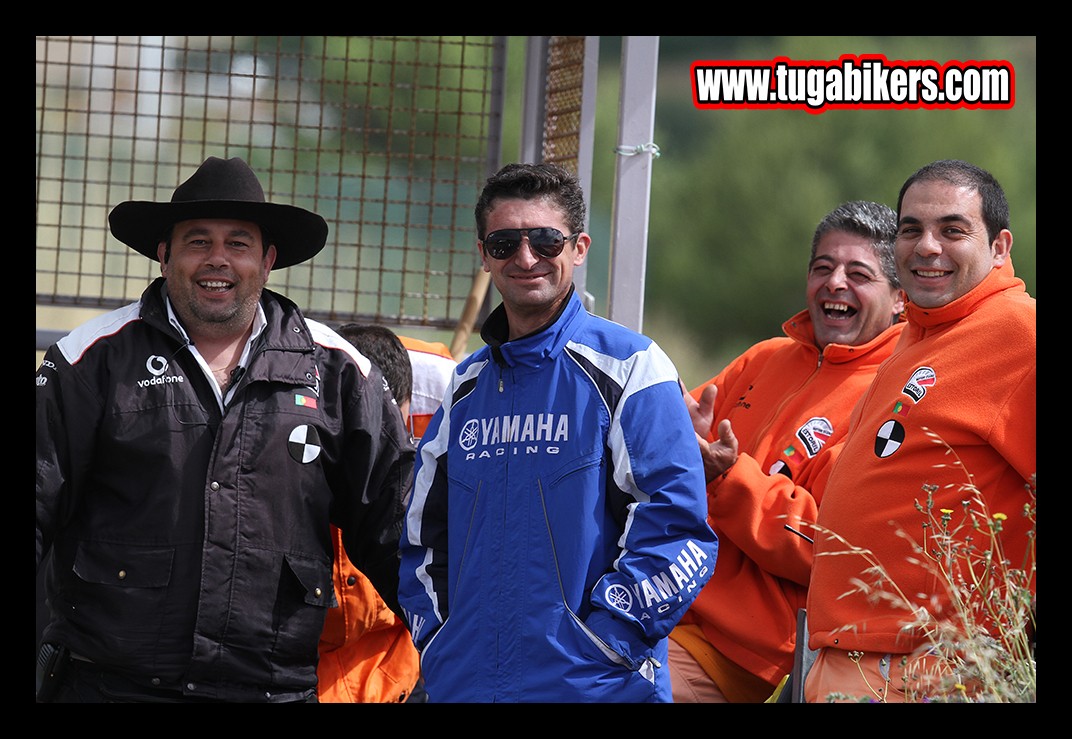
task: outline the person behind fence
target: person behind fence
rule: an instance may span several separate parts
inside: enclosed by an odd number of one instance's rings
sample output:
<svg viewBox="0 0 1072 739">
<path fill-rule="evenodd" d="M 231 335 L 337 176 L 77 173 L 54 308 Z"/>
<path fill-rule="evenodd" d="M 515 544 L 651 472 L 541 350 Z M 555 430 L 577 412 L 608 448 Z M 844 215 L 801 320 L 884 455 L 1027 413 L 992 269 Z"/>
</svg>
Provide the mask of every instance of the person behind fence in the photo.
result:
<svg viewBox="0 0 1072 739">
<path fill-rule="evenodd" d="M 717 375 L 687 394 L 705 464 L 709 521 L 721 541 L 716 572 L 670 635 L 670 666 L 675 702 L 763 702 L 793 667 L 797 609 L 804 608 L 812 554 L 810 542 L 784 528 L 788 524 L 800 531 L 801 520 L 814 521 L 819 499 L 808 490 L 818 454 L 826 443 L 836 442 L 845 434 L 851 409 L 893 349 L 903 324 L 897 323 L 904 304 L 892 257 L 897 216 L 889 206 L 867 201 L 845 202 L 823 217 L 813 234 L 805 284 L 805 308 L 782 324 L 785 336 L 760 341 L 731 362 Z"/>
<path fill-rule="evenodd" d="M 718 540 L 707 524 L 702 462 L 674 364 L 651 339 L 587 312 L 573 286 L 573 270 L 584 262 L 592 240 L 584 230 L 586 206 L 577 177 L 555 164 L 509 164 L 487 180 L 475 208 L 478 254 L 503 300 L 481 327 L 482 346 L 459 364 L 446 395 L 419 446 L 414 487 L 404 526 L 399 597 L 418 649 L 429 702 L 670 702 L 666 636 L 715 569 Z"/>
<path fill-rule="evenodd" d="M 336 556 L 333 579 L 339 606 L 328 611 L 320 644 L 318 694 L 320 702 L 380 703 L 425 702 L 427 697 L 419 672 L 419 658 L 405 623 L 383 602 L 368 579 L 350 561 L 341 542 L 341 533 L 333 525 L 332 530 Z M 445 344 L 399 335 L 382 325 L 349 323 L 339 327 L 338 332 L 381 368 L 411 434 L 417 440 L 440 403 L 455 364 Z"/>
<path fill-rule="evenodd" d="M 1019 628 L 1033 633 L 1034 557 L 1034 481 L 1036 469 L 1036 302 L 1013 271 L 1008 201 L 1001 186 L 990 173 L 962 160 L 941 160 L 922 167 L 908 178 L 900 190 L 895 254 L 899 279 L 907 296 L 906 325 L 897 346 L 854 411 L 849 430 L 830 470 L 816 524 L 815 555 L 807 602 L 809 644 L 819 651 L 805 681 L 805 700 L 906 702 L 932 699 L 940 690 L 959 698 L 987 688 L 983 671 L 996 663 L 974 663 Z"/>
<path fill-rule="evenodd" d="M 405 623 L 385 603 L 369 580 L 350 560 L 343 545 L 341 532 L 334 524 L 331 529 L 335 553 L 333 581 L 338 606 L 328 610 L 320 640 L 317 689 L 319 701 L 323 703 L 398 703 L 410 701 L 419 679 L 419 658 Z M 406 425 L 413 385 L 413 370 L 408 353 L 397 335 L 389 328 L 380 325 L 348 323 L 338 327 L 338 333 L 381 369 Z"/>
<path fill-rule="evenodd" d="M 170 202 L 125 201 L 108 216 L 116 239 L 160 264 L 160 272 L 138 301 L 81 325 L 48 349 L 37 375 L 36 430 L 36 562 L 52 546 L 46 589 L 51 614 L 39 660 L 39 700 L 98 702 L 315 702 L 318 643 L 327 610 L 333 604 L 331 523 L 339 527 L 348 554 L 392 609 L 397 609 L 398 545 L 406 484 L 411 478 L 414 449 L 381 371 L 336 332 L 306 317 L 291 300 L 264 287 L 271 272 L 309 260 L 325 246 L 328 229 L 323 217 L 299 207 L 266 201 L 255 172 L 240 158 L 208 158 L 175 190 Z"/>
</svg>

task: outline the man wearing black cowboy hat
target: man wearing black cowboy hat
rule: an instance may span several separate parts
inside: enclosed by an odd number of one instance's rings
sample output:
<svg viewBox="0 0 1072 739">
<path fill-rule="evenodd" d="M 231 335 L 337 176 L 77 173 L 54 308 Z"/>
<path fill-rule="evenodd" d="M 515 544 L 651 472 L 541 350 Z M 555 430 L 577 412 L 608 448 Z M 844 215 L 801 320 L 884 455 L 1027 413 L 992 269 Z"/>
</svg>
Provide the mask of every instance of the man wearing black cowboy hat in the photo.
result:
<svg viewBox="0 0 1072 739">
<path fill-rule="evenodd" d="M 36 463 L 36 564 L 51 548 L 46 585 L 51 616 L 38 657 L 38 700 L 94 702 L 152 701 L 314 702 L 317 649 L 326 609 L 333 605 L 331 523 L 342 529 L 347 553 L 396 612 L 402 499 L 412 471 L 413 447 L 380 371 L 335 332 L 305 317 L 291 300 L 264 288 L 270 272 L 314 257 L 325 245 L 328 227 L 320 216 L 296 207 L 266 202 L 259 180 L 244 160 L 210 158 L 176 190 L 170 202 L 124 202 L 108 218 L 116 238 L 161 264 L 161 273 L 137 302 L 82 325 L 49 349 L 37 374 Z"/>
</svg>

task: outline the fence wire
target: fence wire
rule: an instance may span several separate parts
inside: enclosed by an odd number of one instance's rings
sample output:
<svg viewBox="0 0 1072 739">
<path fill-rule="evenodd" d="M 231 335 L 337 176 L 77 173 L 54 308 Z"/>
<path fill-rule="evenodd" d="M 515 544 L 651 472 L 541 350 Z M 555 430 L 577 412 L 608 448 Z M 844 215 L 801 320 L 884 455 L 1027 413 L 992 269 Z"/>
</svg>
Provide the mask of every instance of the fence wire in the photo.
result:
<svg viewBox="0 0 1072 739">
<path fill-rule="evenodd" d="M 313 210 L 329 221 L 328 247 L 311 261 L 272 274 L 268 286 L 290 296 L 313 317 L 329 321 L 361 320 L 392 325 L 453 326 L 468 295 L 476 267 L 472 206 L 499 152 L 505 36 L 37 36 L 36 41 L 36 282 L 37 304 L 110 308 L 136 300 L 158 267 L 112 237 L 106 224 L 109 210 L 124 200 L 166 200 L 207 156 L 243 157 L 259 175 L 268 199 Z"/>
</svg>

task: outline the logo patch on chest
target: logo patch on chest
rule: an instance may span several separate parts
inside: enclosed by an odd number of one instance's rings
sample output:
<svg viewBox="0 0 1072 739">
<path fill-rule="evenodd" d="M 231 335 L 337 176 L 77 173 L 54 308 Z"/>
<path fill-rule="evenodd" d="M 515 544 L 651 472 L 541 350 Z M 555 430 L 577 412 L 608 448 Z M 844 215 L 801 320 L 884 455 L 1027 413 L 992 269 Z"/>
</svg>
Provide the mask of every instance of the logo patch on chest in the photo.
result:
<svg viewBox="0 0 1072 739">
<path fill-rule="evenodd" d="M 814 457 L 820 450 L 833 433 L 834 429 L 830 421 L 824 417 L 812 417 L 796 431 L 796 436 L 803 445 L 809 457 Z"/>
<path fill-rule="evenodd" d="M 301 425 L 294 428 L 290 434 L 287 445 L 290 456 L 301 464 L 307 464 L 316 460 L 321 452 L 321 447 L 317 430 L 313 425 Z"/>
</svg>

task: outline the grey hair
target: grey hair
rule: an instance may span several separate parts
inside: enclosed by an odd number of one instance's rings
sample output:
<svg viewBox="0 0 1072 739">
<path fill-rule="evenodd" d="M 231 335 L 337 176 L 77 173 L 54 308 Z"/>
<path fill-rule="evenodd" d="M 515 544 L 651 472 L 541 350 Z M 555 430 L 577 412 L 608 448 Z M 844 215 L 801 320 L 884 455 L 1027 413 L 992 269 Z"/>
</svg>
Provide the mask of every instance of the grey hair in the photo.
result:
<svg viewBox="0 0 1072 739">
<path fill-rule="evenodd" d="M 897 215 L 891 208 L 883 204 L 870 201 L 849 201 L 840 205 L 825 216 L 816 227 L 812 242 L 809 263 L 814 260 L 819 242 L 824 235 L 831 232 L 843 232 L 867 238 L 879 262 L 881 271 L 893 287 L 900 288 L 900 283 L 897 276 L 894 254 L 894 245 L 897 229 Z"/>
</svg>

